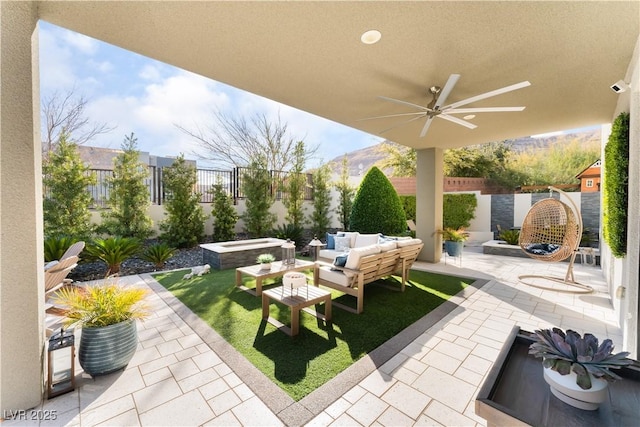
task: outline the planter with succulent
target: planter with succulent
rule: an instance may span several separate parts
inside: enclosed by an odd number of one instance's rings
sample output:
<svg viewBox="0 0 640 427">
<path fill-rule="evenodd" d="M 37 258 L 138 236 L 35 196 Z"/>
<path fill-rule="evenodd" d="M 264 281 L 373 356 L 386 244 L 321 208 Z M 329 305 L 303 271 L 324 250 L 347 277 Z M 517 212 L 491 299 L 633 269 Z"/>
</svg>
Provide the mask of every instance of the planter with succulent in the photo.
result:
<svg viewBox="0 0 640 427">
<path fill-rule="evenodd" d="M 271 263 L 275 261 L 275 256 L 269 253 L 265 253 L 259 255 L 256 260 L 257 263 L 260 264 L 260 268 L 263 270 L 270 270 L 271 268 Z"/>
<path fill-rule="evenodd" d="M 577 408 L 588 410 L 595 410 L 608 396 L 607 389 L 608 383 L 621 378 L 610 370 L 631 364 L 632 360 L 625 358 L 630 354 L 626 352 L 612 353 L 614 347 L 610 339 L 606 339 L 600 344 L 594 335 L 585 332 L 584 337 L 572 330 L 563 331 L 557 328 L 535 331 L 535 342 L 529 346 L 529 354 L 543 358 L 544 378 L 551 388 L 551 392 L 562 401 Z"/>
<path fill-rule="evenodd" d="M 56 304 L 64 308 L 66 318 L 65 325 L 69 326 L 77 324 L 82 327 L 79 350 L 79 362 L 85 372 L 93 377 L 108 374 L 125 368 L 135 353 L 138 343 L 135 319 L 143 319 L 149 315 L 148 307 L 143 301 L 148 292 L 144 289 L 127 286 L 122 286 L 116 283 L 107 283 L 102 285 L 82 287 L 64 287 L 56 293 Z"/>
<path fill-rule="evenodd" d="M 461 255 L 464 243 L 470 234 L 463 229 L 444 228 L 444 229 L 438 231 L 438 234 L 442 235 L 446 252 L 450 256 L 456 257 Z"/>
</svg>

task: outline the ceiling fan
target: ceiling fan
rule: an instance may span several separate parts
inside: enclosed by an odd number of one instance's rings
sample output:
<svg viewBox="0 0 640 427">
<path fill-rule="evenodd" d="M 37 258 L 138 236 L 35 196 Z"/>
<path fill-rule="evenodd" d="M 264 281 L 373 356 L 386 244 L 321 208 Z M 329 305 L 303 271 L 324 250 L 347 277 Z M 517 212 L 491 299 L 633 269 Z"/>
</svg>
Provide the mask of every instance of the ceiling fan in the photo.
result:
<svg viewBox="0 0 640 427">
<path fill-rule="evenodd" d="M 466 127 L 470 129 L 476 129 L 476 125 L 468 121 L 452 115 L 453 114 L 471 114 L 489 112 L 511 112 L 524 110 L 525 106 L 515 107 L 490 107 L 468 108 L 458 108 L 460 107 L 478 101 L 512 91 L 526 87 L 531 85 L 529 81 L 525 81 L 488 92 L 456 102 L 451 104 L 443 105 L 460 77 L 460 74 L 451 74 L 443 88 L 436 86 L 429 87 L 429 92 L 432 96 L 431 102 L 426 106 L 419 105 L 409 102 L 383 96 L 379 96 L 378 98 L 406 106 L 417 108 L 417 112 L 393 114 L 364 118 L 357 121 L 396 117 L 416 116 L 397 124 L 380 132 L 383 133 L 400 126 L 426 117 L 426 121 L 419 136 L 424 138 L 435 116 Z"/>
</svg>

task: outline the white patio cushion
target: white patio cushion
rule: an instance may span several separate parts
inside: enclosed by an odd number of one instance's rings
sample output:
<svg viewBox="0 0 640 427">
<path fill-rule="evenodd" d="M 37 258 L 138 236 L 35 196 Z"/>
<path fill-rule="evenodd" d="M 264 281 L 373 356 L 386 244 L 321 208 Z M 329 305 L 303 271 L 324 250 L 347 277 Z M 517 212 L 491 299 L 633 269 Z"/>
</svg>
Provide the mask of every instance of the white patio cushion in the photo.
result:
<svg viewBox="0 0 640 427">
<path fill-rule="evenodd" d="M 341 271 L 335 271 L 330 269 L 329 267 L 324 266 L 319 269 L 319 275 L 320 279 L 346 287 L 348 287 L 349 283 L 349 278 Z"/>
<path fill-rule="evenodd" d="M 346 236 L 336 236 L 335 239 L 335 250 L 339 252 L 344 252 L 348 251 L 352 247 L 350 238 Z"/>
<path fill-rule="evenodd" d="M 389 241 L 387 242 L 378 244 L 379 249 L 380 247 L 381 252 L 383 252 L 396 249 L 397 247 L 397 242 L 395 241 Z"/>
<path fill-rule="evenodd" d="M 340 236 L 349 237 L 350 239 L 350 243 L 349 247 L 355 247 L 355 242 L 357 237 L 359 233 L 357 232 L 338 232 L 337 235 Z"/>
<path fill-rule="evenodd" d="M 400 248 L 408 246 L 415 245 L 422 243 L 421 239 L 414 238 L 412 239 L 401 240 L 397 241 L 397 247 Z"/>
<path fill-rule="evenodd" d="M 352 248 L 349 253 L 345 267 L 351 269 L 357 269 L 360 262 L 361 257 L 369 255 L 376 254 L 380 252 L 380 248 L 377 244 L 358 248 Z"/>
<path fill-rule="evenodd" d="M 379 238 L 379 234 L 358 234 L 355 239 L 355 243 L 352 247 L 356 248 L 361 247 L 377 244 Z"/>
</svg>

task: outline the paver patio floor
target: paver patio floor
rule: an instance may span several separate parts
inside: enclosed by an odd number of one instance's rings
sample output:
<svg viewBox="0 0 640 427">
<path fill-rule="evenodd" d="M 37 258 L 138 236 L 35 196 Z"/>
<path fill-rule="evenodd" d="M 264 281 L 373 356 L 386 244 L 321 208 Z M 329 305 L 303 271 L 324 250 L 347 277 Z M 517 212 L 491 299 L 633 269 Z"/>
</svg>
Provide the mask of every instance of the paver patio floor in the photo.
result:
<svg viewBox="0 0 640 427">
<path fill-rule="evenodd" d="M 537 289 L 518 283 L 519 274 L 551 274 L 564 277 L 567 263 L 549 264 L 534 260 L 480 254 L 478 248 L 467 248 L 461 261 L 450 258 L 438 264 L 416 263 L 415 269 L 484 279 L 486 283 L 479 289 L 467 289 L 450 301 L 458 306 L 429 322 L 424 330 L 413 330 L 413 338 L 406 343 L 391 345 L 383 351 L 386 362 L 380 364 L 375 358 L 365 357 L 350 369 L 299 402 L 295 402 L 269 381 L 205 324 L 148 275 L 122 277 L 121 281 L 152 288 L 150 301 L 154 307 L 153 317 L 139 324 L 139 348 L 125 371 L 91 380 L 77 365 L 78 387 L 75 391 L 44 402 L 38 409 L 56 411 L 57 419 L 48 421 L 4 420 L 3 425 L 133 426 L 256 425 L 365 426 L 446 425 L 465 426 L 486 425 L 485 421 L 474 414 L 474 398 L 514 324 L 528 330 L 556 326 L 611 338 L 620 351 L 622 338 L 599 267 L 575 265 L 576 280 L 594 286 L 595 293 L 583 295 Z"/>
</svg>

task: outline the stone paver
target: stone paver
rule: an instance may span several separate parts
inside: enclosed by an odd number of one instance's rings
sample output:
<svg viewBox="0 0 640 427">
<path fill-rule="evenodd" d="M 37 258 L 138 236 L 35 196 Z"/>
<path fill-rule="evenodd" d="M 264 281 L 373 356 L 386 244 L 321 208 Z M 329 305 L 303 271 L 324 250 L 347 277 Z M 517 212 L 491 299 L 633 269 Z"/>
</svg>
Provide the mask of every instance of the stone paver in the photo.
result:
<svg viewBox="0 0 640 427">
<path fill-rule="evenodd" d="M 326 407 L 311 411 L 285 398 L 275 398 L 268 390 L 247 380 L 244 372 L 234 371 L 235 361 L 225 361 L 215 349 L 210 333 L 202 324 L 194 325 L 195 315 L 186 315 L 185 320 L 176 313 L 190 313 L 183 308 L 176 311 L 172 298 L 147 275 L 123 277 L 121 281 L 136 286 L 149 286 L 156 292 L 151 294 L 150 303 L 154 306 L 153 317 L 139 324 L 139 348 L 127 369 L 118 373 L 93 379 L 83 373 L 77 361 L 78 390 L 45 402 L 38 407 L 58 411 L 58 421 L 49 425 L 82 426 L 107 425 L 203 425 L 208 426 L 285 425 L 285 410 L 289 415 L 298 405 L 306 416 L 308 426 L 396 426 L 400 425 L 435 426 L 444 425 L 479 426 L 487 424 L 473 412 L 475 397 L 514 324 L 528 330 L 553 326 L 593 332 L 612 338 L 620 348 L 621 337 L 600 269 L 588 266 L 576 265 L 576 277 L 598 290 L 587 299 L 575 295 L 534 288 L 518 283 L 518 274 L 543 273 L 564 276 L 566 266 L 550 265 L 527 259 L 481 255 L 472 250 L 465 254 L 461 263 L 434 264 L 416 263 L 415 268 L 446 274 L 456 274 L 489 280 L 484 286 L 467 297 L 453 299 L 460 306 L 431 326 L 377 369 L 372 367 L 345 391 L 327 399 Z M 39 423 L 4 421 L 2 426 L 35 425 Z"/>
</svg>

